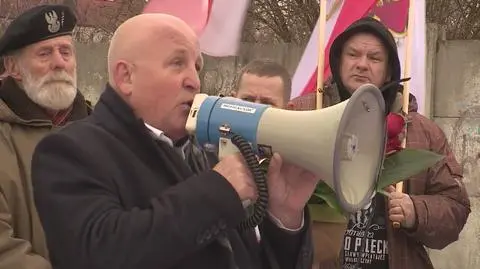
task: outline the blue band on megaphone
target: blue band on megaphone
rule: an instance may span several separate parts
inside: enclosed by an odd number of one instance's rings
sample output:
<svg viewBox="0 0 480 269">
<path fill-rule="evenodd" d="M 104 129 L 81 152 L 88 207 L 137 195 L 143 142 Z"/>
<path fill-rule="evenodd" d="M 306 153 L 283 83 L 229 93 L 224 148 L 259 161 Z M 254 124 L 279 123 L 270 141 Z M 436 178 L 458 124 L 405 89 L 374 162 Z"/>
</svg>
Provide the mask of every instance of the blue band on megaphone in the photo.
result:
<svg viewBox="0 0 480 269">
<path fill-rule="evenodd" d="M 218 145 L 221 133 L 219 128 L 225 125 L 229 127 L 231 132 L 238 134 L 251 143 L 255 150 L 257 150 L 257 130 L 260 119 L 264 111 L 271 106 L 267 105 L 254 103 L 231 97 L 208 96 L 203 102 L 197 116 L 197 125 L 196 136 L 200 145 L 211 144 Z"/>
</svg>

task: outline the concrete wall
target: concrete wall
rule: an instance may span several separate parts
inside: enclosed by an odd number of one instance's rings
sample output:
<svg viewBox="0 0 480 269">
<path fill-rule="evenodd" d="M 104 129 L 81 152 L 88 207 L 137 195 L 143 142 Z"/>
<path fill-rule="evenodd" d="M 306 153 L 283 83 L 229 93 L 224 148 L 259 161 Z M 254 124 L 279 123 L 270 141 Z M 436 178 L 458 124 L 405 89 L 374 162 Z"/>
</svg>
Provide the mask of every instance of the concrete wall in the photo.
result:
<svg viewBox="0 0 480 269">
<path fill-rule="evenodd" d="M 427 100 L 427 116 L 433 118 L 445 132 L 465 173 L 465 180 L 472 203 L 472 213 L 458 241 L 441 251 L 430 250 L 431 257 L 437 269 L 480 268 L 480 213 L 479 209 L 480 203 L 480 41 L 444 41 L 442 33 L 436 25 L 429 25 L 427 35 L 427 92 L 429 96 Z M 206 62 L 204 70 L 201 74 L 203 85 L 202 91 L 213 94 L 230 92 L 238 69 L 252 59 L 259 57 L 268 57 L 273 58 L 285 65 L 290 72 L 294 72 L 303 51 L 302 47 L 290 45 L 260 46 L 244 44 L 239 57 L 219 58 L 206 57 Z M 96 101 L 107 80 L 106 67 L 107 44 L 98 42 L 86 45 L 82 43 L 78 43 L 79 77 L 79 86 L 89 99 Z"/>
<path fill-rule="evenodd" d="M 99 95 L 104 88 L 107 81 L 108 81 L 107 58 L 108 46 L 104 43 L 92 43 L 88 44 L 78 43 L 76 45 L 78 64 L 77 63 L 78 73 L 78 86 L 87 98 L 88 99 L 95 103 L 97 102 Z"/>
<path fill-rule="evenodd" d="M 444 130 L 459 161 L 464 169 L 465 181 L 472 205 L 472 212 L 467 224 L 460 236 L 460 240 L 441 251 L 431 251 L 432 259 L 437 269 L 480 268 L 480 213 L 479 209 L 480 203 L 480 41 L 445 41 L 439 40 L 436 55 L 435 76 L 433 96 L 433 113 L 434 119 Z"/>
</svg>

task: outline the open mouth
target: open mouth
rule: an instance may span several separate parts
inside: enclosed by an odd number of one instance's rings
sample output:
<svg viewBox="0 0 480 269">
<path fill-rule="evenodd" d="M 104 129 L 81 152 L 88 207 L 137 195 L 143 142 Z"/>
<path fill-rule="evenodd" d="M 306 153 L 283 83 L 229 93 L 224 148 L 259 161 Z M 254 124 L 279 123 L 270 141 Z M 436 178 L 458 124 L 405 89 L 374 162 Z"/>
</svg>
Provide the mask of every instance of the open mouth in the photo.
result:
<svg viewBox="0 0 480 269">
<path fill-rule="evenodd" d="M 193 104 L 193 100 L 185 102 L 183 102 L 182 105 L 188 106 L 189 110 L 191 108 Z"/>
</svg>

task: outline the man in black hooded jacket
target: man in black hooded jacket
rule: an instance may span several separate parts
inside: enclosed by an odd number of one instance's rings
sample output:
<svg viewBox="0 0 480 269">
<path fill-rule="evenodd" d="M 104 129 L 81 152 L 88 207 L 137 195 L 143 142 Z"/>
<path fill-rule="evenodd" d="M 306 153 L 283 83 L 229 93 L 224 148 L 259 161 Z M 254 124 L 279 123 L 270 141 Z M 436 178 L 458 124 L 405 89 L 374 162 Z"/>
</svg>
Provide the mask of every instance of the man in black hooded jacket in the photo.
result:
<svg viewBox="0 0 480 269">
<path fill-rule="evenodd" d="M 433 167 L 405 181 L 403 192 L 396 192 L 393 186 L 388 187 L 389 197 L 378 194 L 372 198 L 372 203 L 362 210 L 351 216 L 345 233 L 341 258 L 339 262 L 345 268 L 385 269 L 421 268 L 434 269 L 425 248 L 441 249 L 457 240 L 470 212 L 470 203 L 462 181 L 462 171 L 441 129 L 434 122 L 411 110 L 407 116 L 407 148 L 412 148 L 430 150 L 446 157 Z M 367 17 L 356 21 L 337 37 L 332 44 L 329 57 L 332 74 L 331 80 L 324 88 L 324 107 L 346 100 L 360 86 L 366 83 L 372 83 L 381 89 L 386 105 L 386 113 L 401 113 L 396 102 L 401 70 L 395 39 L 387 28 L 380 22 L 373 18 Z M 308 96 L 304 96 L 291 100 L 296 110 L 315 110 L 315 93 Z M 393 221 L 401 223 L 400 229 L 395 229 L 392 225 Z"/>
</svg>

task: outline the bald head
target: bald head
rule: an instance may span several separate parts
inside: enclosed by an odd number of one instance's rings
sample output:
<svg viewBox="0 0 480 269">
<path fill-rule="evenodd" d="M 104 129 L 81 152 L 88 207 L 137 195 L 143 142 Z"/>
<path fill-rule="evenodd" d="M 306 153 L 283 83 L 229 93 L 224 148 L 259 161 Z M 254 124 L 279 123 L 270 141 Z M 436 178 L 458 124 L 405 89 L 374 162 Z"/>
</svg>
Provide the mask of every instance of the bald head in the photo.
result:
<svg viewBox="0 0 480 269">
<path fill-rule="evenodd" d="M 142 14 L 129 19 L 119 27 L 112 38 L 108 54 L 108 61 L 109 83 L 118 94 L 132 109 L 138 118 L 162 131 L 173 140 L 179 139 L 186 134 L 185 125 L 195 94 L 200 91 L 200 84 L 198 73 L 201 67 L 201 59 L 198 42 L 195 32 L 183 21 L 173 16 L 162 14 Z"/>
<path fill-rule="evenodd" d="M 198 40 L 194 31 L 189 25 L 179 18 L 167 14 L 157 13 L 148 13 L 135 16 L 129 19 L 119 26 L 115 32 L 111 40 L 108 52 L 108 65 L 109 83 L 115 88 L 114 74 L 115 66 L 119 61 L 131 62 L 134 60 L 141 60 L 149 56 L 149 52 L 163 48 L 158 46 L 159 41 L 166 39 L 174 39 L 179 35 L 195 43 L 195 46 L 198 46 Z"/>
</svg>

